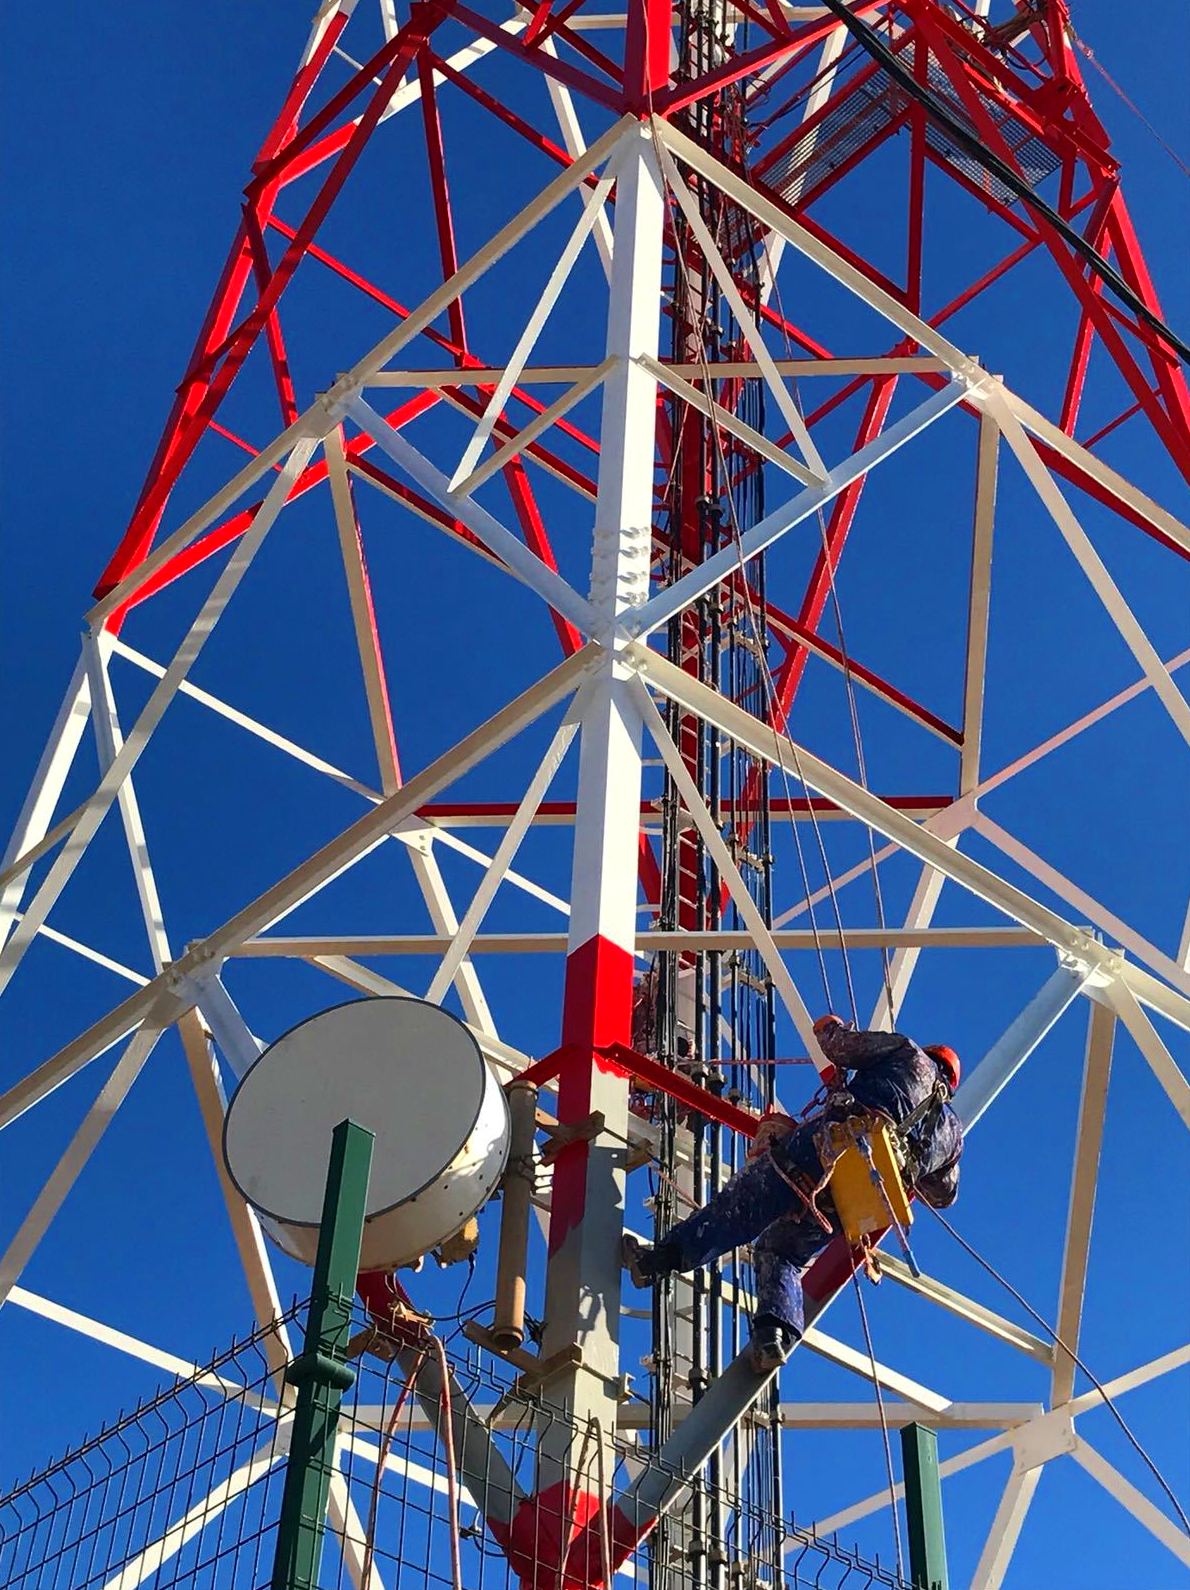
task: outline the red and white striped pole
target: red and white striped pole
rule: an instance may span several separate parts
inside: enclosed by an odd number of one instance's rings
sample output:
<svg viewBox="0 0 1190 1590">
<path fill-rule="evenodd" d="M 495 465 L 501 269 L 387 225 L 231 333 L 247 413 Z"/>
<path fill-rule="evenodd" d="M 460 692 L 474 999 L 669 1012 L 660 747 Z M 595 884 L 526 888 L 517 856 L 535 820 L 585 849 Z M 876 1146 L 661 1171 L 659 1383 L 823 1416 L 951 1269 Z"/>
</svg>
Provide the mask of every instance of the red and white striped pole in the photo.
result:
<svg viewBox="0 0 1190 1590">
<path fill-rule="evenodd" d="M 542 1431 L 538 1492 L 514 1524 L 513 1558 L 529 1584 L 571 1582 L 557 1577 L 568 1547 L 601 1506 L 593 1478 L 600 1470 L 584 1434 L 598 1432 L 609 1478 L 619 1388 L 620 1246 L 623 1228 L 628 1091 L 626 1073 L 596 1052 L 602 1046 L 630 1041 L 637 908 L 642 725 L 632 699 L 630 672 L 615 660 L 618 616 L 647 599 L 653 514 L 657 386 L 637 359 L 658 354 L 664 205 L 660 172 L 647 125 L 629 131 L 619 152 L 607 352 L 616 361 L 604 385 L 601 455 L 593 544 L 591 600 L 604 622 L 601 638 L 606 650 L 587 689 L 582 721 L 570 925 L 561 1042 L 576 1049 L 559 1082 L 558 1116 L 564 1126 L 602 1113 L 604 1131 L 564 1147 L 554 1163 L 543 1358 L 574 1344 L 581 1348 L 582 1362 L 551 1383 L 551 1397 L 571 1409 L 571 1422 Z M 582 1583 L 600 1582 L 598 1563 L 575 1567 Z"/>
</svg>

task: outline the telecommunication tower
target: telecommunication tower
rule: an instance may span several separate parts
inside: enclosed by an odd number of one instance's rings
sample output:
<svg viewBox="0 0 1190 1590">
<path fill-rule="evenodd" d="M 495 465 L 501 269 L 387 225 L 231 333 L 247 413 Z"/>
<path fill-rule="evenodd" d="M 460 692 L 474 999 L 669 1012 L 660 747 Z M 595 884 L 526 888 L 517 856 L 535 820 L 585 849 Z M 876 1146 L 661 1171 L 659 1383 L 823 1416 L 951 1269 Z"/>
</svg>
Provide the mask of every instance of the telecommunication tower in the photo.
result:
<svg viewBox="0 0 1190 1590">
<path fill-rule="evenodd" d="M 1030 788 L 1056 789 L 1105 721 L 1151 784 L 1183 785 L 1190 707 L 1175 678 L 1190 650 L 1163 657 L 1130 596 L 1131 570 L 1185 583 L 1190 530 L 1165 504 L 1190 472 L 1186 347 L 1163 318 L 1064 0 L 637 0 L 608 13 L 583 0 L 505 7 L 496 0 L 325 0 L 251 168 L 234 237 L 130 520 L 98 580 L 79 659 L 4 857 L 2 988 L 35 956 L 76 951 L 137 984 L 6 1088 L 0 1122 L 8 1126 L 89 1067 L 95 1098 L 0 1259 L 0 1300 L 22 1297 L 21 1274 L 164 1035 L 177 1028 L 218 1165 L 226 1094 L 280 1031 L 345 995 L 417 995 L 460 1016 L 500 1081 L 535 1088 L 520 1147 L 537 1165 L 527 1273 L 472 1334 L 493 1354 L 535 1355 L 566 1421 L 542 1421 L 533 1482 L 494 1500 L 484 1527 L 527 1587 L 598 1585 L 629 1558 L 656 1588 L 780 1581 L 792 1440 L 909 1419 L 979 1435 L 942 1466 L 988 1477 L 987 1522 L 971 1583 L 1001 1585 L 1044 1466 L 1067 1458 L 1184 1561 L 1181 1530 L 1082 1433 L 1101 1396 L 1078 1388 L 1077 1362 L 1115 1035 L 1152 1071 L 1160 1138 L 1190 1123 L 1190 1089 L 1172 1051 L 1190 1026 L 1190 917 L 1161 936 L 1100 896 L 1100 847 L 1135 845 L 1160 866 L 1169 837 L 1108 810 L 1072 831 L 1061 867 L 1030 846 Z M 621 1233 L 660 1234 L 741 1164 L 750 1114 L 805 1104 L 823 1059 L 811 1022 L 828 1002 L 866 1028 L 959 1017 L 947 983 L 960 957 L 983 991 L 958 1103 L 977 1159 L 1006 1163 L 1006 1102 L 1044 1061 L 1050 1030 L 1086 1020 L 1085 1071 L 1052 1090 L 1068 1139 L 1063 1192 L 1028 1229 L 1061 1280 L 1043 1309 L 1059 1339 L 888 1253 L 884 1285 L 931 1338 L 990 1340 L 1045 1369 L 1044 1399 L 958 1401 L 828 1333 L 823 1317 L 854 1277 L 855 1255 L 836 1238 L 805 1278 L 812 1332 L 780 1374 L 761 1382 L 742 1361 L 751 1281 L 746 1257 L 635 1299 L 621 1288 Z M 172 911 L 159 849 L 262 844 L 283 831 L 289 862 L 231 902 Z M 300 677 L 323 673 L 374 765 L 335 766 L 286 681 L 281 642 L 255 682 L 254 615 L 287 609 Z M 87 865 L 93 840 L 120 828 L 152 966 L 111 947 Z M 1067 692 L 1019 655 L 1037 577 L 1057 626 L 1077 613 L 1086 691 Z M 258 1215 L 225 1180 L 226 1210 L 259 1322 L 280 1306 Z M 809 1350 L 875 1385 L 863 1406 L 806 1401 L 798 1383 Z M 1118 1396 L 1185 1365 L 1187 1349 L 1146 1337 L 1137 1275 L 1138 1356 L 1107 1385 Z M 627 1427 L 663 1462 L 616 1499 L 592 1479 Z M 212 834 L 203 796 L 214 775 L 243 810 L 244 836 Z M 890 1504 L 883 1485 L 865 1500 L 842 1495 L 823 1527 L 851 1527 Z M 1013 705 L 1027 692 L 1038 735 L 998 760 Z M 261 744 L 296 768 L 293 795 L 257 775 Z M 95 923 L 87 942 L 53 929 L 60 898 Z M 204 658 L 235 680 L 241 647 L 246 694 L 201 685 Z M 746 1504 L 773 1524 L 744 1542 L 729 1514 Z M 73 801 L 84 739 L 93 740 L 99 776 Z M 274 689 L 276 719 L 246 708 Z M 495 1269 L 494 1223 L 476 1261 Z M 387 1283 L 362 1290 L 383 1318 Z M 1021 1236 L 1006 1216 L 1000 1260 Z M 414 1305 L 422 1278 L 397 1273 Z"/>
</svg>

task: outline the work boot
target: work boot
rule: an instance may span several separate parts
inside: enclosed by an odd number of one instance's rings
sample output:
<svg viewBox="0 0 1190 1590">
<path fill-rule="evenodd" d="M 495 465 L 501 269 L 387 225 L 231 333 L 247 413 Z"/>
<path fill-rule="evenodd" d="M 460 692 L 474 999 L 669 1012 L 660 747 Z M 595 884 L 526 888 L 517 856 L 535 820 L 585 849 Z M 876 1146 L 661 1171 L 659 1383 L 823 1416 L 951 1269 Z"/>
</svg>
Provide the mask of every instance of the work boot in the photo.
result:
<svg viewBox="0 0 1190 1590">
<path fill-rule="evenodd" d="M 630 1233 L 625 1233 L 622 1239 L 622 1262 L 633 1284 L 639 1288 L 651 1287 L 656 1279 L 653 1261 L 655 1250 Z"/>
<path fill-rule="evenodd" d="M 755 1325 L 748 1348 L 750 1366 L 758 1374 L 766 1375 L 774 1372 L 786 1363 L 798 1338 L 793 1329 L 777 1321 L 762 1321 Z"/>
</svg>

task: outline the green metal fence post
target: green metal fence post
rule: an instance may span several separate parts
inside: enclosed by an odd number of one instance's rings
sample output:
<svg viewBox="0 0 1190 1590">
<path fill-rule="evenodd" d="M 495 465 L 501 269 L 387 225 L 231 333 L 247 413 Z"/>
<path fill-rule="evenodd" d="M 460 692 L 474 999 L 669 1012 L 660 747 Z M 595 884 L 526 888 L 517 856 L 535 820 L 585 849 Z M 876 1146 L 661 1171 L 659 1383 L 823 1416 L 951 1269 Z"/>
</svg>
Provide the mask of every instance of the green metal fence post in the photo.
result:
<svg viewBox="0 0 1190 1590">
<path fill-rule="evenodd" d="M 354 1383 L 355 1374 L 344 1359 L 349 1336 L 374 1138 L 372 1133 L 345 1119 L 334 1130 L 303 1351 L 288 1369 L 286 1380 L 298 1388 L 279 1522 L 271 1590 L 316 1590 L 320 1571 L 329 1487 L 335 1468 L 335 1441 L 343 1392 Z"/>
<path fill-rule="evenodd" d="M 920 1424 L 912 1423 L 903 1427 L 901 1434 L 905 1497 L 908 1527 L 911 1581 L 916 1590 L 949 1590 L 936 1433 Z"/>
</svg>

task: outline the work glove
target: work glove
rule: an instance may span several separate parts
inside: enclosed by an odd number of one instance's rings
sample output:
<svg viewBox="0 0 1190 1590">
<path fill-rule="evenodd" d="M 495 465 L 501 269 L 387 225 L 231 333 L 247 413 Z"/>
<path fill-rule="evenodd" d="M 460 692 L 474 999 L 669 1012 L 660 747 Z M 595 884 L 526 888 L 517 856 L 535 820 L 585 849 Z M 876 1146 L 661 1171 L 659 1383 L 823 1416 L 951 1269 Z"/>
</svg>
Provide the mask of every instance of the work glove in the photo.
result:
<svg viewBox="0 0 1190 1590">
<path fill-rule="evenodd" d="M 760 1158 L 769 1151 L 774 1142 L 781 1139 L 794 1129 L 795 1121 L 782 1111 L 774 1108 L 766 1111 L 759 1122 L 756 1134 L 747 1150 L 746 1158 L 750 1161 Z"/>
</svg>

